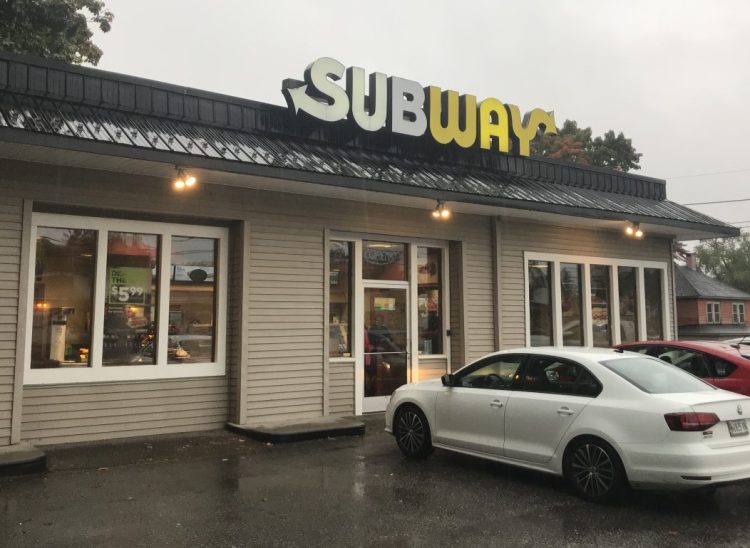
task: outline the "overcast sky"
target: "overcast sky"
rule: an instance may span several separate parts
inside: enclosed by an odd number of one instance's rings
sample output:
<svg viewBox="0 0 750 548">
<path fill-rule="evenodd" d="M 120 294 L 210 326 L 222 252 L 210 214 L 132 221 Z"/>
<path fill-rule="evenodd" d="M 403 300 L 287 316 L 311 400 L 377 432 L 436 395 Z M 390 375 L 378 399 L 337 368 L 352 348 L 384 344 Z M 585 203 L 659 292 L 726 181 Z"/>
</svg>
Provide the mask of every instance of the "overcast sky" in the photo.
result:
<svg viewBox="0 0 750 548">
<path fill-rule="evenodd" d="M 285 104 L 280 91 L 283 78 L 300 78 L 306 65 L 320 56 L 332 56 L 343 63 L 475 95 L 480 99 L 490 96 L 518 105 L 522 111 L 537 107 L 555 111 L 558 126 L 569 117 L 598 135 L 610 129 L 624 132 L 643 155 L 641 174 L 668 179 L 668 197 L 681 203 L 750 198 L 750 2 L 743 0 L 692 1 L 688 0 L 526 0 L 504 1 L 384 0 L 365 2 L 337 0 L 249 0 L 105 0 L 115 17 L 112 32 L 95 38 L 104 51 L 100 68 L 276 104 Z M 728 222 L 750 221 L 750 201 L 728 205 L 694 206 L 699 210 Z M 741 173 L 696 177 L 684 176 L 741 170 Z"/>
</svg>

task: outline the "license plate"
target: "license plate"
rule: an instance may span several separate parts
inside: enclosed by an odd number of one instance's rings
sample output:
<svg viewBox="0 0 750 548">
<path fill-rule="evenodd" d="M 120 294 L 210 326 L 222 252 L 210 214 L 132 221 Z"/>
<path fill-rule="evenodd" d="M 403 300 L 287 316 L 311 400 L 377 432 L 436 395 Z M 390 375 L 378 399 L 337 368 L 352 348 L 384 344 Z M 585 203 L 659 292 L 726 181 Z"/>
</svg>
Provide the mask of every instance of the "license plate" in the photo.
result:
<svg viewBox="0 0 750 548">
<path fill-rule="evenodd" d="M 747 424 L 745 419 L 741 419 L 737 420 L 731 420 L 727 421 L 730 436 L 734 437 L 748 435 L 749 431 L 748 430 Z"/>
</svg>

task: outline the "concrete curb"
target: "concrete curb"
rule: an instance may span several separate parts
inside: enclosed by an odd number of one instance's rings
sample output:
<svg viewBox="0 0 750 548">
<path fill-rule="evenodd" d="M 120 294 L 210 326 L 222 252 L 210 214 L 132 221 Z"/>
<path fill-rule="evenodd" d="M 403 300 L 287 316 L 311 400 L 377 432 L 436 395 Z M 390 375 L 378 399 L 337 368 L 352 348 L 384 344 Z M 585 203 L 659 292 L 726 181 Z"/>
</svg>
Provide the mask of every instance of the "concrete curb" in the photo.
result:
<svg viewBox="0 0 750 548">
<path fill-rule="evenodd" d="M 357 420 L 336 418 L 338 419 L 319 419 L 312 421 L 292 423 L 288 422 L 251 425 L 240 425 L 232 423 L 227 423 L 227 429 L 233 432 L 262 442 L 285 443 L 330 437 L 351 436 L 362 436 L 365 432 L 365 423 Z"/>
<path fill-rule="evenodd" d="M 21 443 L 4 447 L 0 447 L 0 476 L 7 476 L 37 473 L 45 471 L 47 458 L 45 453 L 37 448 L 27 443 Z"/>
</svg>

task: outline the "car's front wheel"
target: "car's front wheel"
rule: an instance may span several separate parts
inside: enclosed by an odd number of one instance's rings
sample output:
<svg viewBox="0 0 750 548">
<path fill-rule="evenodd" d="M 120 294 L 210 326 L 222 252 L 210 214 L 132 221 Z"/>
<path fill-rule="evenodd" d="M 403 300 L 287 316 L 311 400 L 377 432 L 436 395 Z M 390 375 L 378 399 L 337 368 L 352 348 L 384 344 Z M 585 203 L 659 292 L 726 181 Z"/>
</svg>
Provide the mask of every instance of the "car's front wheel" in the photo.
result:
<svg viewBox="0 0 750 548">
<path fill-rule="evenodd" d="M 591 437 L 576 439 L 567 449 L 563 463 L 565 479 L 580 497 L 591 502 L 605 502 L 611 500 L 621 493 L 626 484 L 626 477 L 621 461 L 614 448 L 603 440 Z"/>
<path fill-rule="evenodd" d="M 394 433 L 398 446 L 404 455 L 410 458 L 426 458 L 432 451 L 431 434 L 428 422 L 425 416 L 421 410 L 415 406 L 411 405 L 405 405 L 397 410 L 394 420 Z"/>
</svg>

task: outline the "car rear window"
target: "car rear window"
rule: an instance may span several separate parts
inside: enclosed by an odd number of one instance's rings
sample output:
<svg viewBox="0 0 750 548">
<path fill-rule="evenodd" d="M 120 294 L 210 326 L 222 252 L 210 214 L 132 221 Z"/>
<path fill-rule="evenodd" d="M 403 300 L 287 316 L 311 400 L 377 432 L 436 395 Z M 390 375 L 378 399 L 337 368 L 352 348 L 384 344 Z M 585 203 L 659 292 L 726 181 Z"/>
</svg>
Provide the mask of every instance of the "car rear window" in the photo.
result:
<svg viewBox="0 0 750 548">
<path fill-rule="evenodd" d="M 654 394 L 696 392 L 716 390 L 716 388 L 674 366 L 655 358 L 638 357 L 601 361 L 602 365 L 619 375 L 643 391 Z"/>
</svg>

